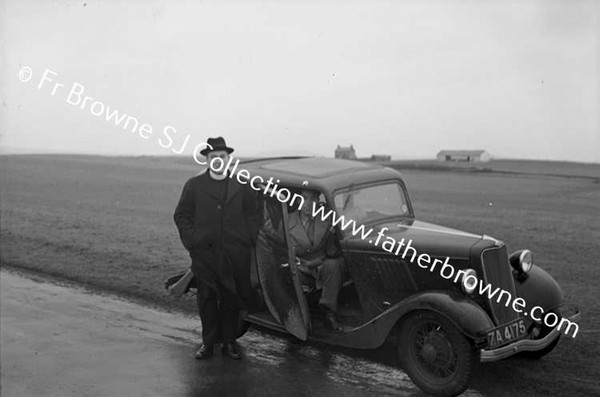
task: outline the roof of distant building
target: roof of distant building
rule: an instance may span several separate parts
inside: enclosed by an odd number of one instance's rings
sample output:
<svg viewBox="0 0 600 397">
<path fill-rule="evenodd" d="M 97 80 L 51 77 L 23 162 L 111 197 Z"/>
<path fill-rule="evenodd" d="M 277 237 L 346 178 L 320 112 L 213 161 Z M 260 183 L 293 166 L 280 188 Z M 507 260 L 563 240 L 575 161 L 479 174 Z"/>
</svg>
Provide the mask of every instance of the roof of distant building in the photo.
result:
<svg viewBox="0 0 600 397">
<path fill-rule="evenodd" d="M 440 150 L 442 151 L 438 152 L 438 156 L 441 155 L 464 155 L 475 156 L 480 155 L 486 152 L 485 150 Z"/>
</svg>

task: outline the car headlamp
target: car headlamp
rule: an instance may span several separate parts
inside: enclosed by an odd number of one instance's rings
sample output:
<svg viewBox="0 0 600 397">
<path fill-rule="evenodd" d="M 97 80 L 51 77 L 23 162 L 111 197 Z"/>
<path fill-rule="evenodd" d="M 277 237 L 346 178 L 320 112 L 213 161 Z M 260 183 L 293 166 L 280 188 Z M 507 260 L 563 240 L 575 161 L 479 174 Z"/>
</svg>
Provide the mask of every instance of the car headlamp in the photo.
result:
<svg viewBox="0 0 600 397">
<path fill-rule="evenodd" d="M 474 269 L 466 269 L 462 278 L 461 283 L 462 290 L 466 293 L 469 294 L 473 293 L 477 287 L 478 281 L 477 274 Z"/>
<path fill-rule="evenodd" d="M 533 265 L 533 255 L 531 251 L 526 249 L 522 249 L 514 252 L 509 256 L 509 261 L 511 265 L 518 273 L 523 274 L 527 274 L 531 269 Z"/>
</svg>

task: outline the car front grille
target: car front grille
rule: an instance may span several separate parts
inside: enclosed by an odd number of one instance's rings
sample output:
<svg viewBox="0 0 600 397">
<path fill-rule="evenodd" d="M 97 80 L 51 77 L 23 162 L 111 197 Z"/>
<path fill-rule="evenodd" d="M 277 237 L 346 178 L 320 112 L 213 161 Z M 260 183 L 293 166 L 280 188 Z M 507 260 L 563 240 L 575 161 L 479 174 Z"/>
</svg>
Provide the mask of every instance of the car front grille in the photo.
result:
<svg viewBox="0 0 600 397">
<path fill-rule="evenodd" d="M 490 300 L 487 294 L 484 294 L 484 298 L 488 299 L 489 306 L 492 314 L 497 325 L 503 324 L 518 318 L 518 313 L 512 309 L 512 302 L 516 297 L 515 285 L 511 267 L 508 261 L 506 246 L 504 245 L 500 247 L 489 248 L 484 251 L 481 256 L 485 282 L 491 284 L 491 290 L 492 294 L 498 287 L 500 289 Z M 504 290 L 510 293 L 510 299 L 506 293 L 500 294 L 500 290 Z M 508 306 L 505 305 L 508 301 Z"/>
</svg>

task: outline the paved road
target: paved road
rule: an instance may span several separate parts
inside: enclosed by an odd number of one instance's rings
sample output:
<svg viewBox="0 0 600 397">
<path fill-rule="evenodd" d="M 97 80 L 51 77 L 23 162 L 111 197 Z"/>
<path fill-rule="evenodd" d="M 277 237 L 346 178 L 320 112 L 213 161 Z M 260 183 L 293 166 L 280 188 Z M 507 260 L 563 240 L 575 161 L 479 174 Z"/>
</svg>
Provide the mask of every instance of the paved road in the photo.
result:
<svg viewBox="0 0 600 397">
<path fill-rule="evenodd" d="M 218 354 L 210 361 L 197 361 L 192 358 L 199 338 L 199 323 L 197 319 L 155 310 L 111 297 L 94 295 L 82 290 L 32 280 L 1 270 L 1 391 L 3 397 L 21 396 L 188 396 L 346 396 L 373 396 L 377 395 L 416 396 L 421 394 L 403 372 L 395 368 L 310 345 L 293 343 L 286 339 L 251 330 L 239 341 L 245 346 L 246 358 L 241 361 L 233 361 Z M 478 396 L 476 392 L 466 392 L 467 396 Z"/>
</svg>

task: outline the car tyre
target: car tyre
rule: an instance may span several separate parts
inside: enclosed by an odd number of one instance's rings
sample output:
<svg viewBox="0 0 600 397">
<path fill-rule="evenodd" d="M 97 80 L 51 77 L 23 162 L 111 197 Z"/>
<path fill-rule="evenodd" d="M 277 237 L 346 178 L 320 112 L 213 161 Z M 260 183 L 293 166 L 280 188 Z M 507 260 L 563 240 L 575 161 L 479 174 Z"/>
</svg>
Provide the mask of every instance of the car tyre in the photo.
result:
<svg viewBox="0 0 600 397">
<path fill-rule="evenodd" d="M 446 318 L 434 312 L 421 311 L 410 315 L 401 323 L 399 330 L 398 352 L 401 365 L 414 383 L 422 390 L 435 396 L 455 396 L 460 394 L 469 386 L 477 359 L 477 351 L 469 340 Z"/>
</svg>

